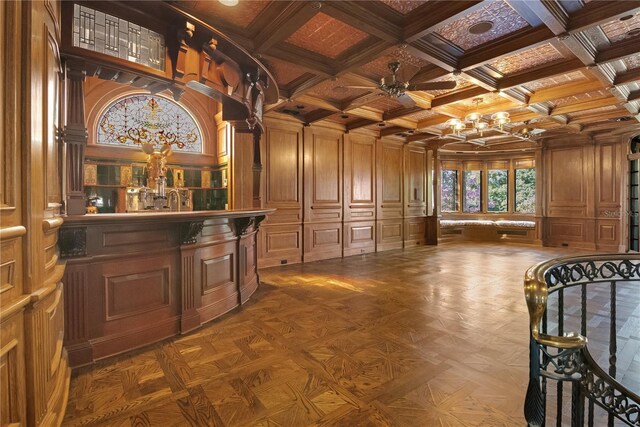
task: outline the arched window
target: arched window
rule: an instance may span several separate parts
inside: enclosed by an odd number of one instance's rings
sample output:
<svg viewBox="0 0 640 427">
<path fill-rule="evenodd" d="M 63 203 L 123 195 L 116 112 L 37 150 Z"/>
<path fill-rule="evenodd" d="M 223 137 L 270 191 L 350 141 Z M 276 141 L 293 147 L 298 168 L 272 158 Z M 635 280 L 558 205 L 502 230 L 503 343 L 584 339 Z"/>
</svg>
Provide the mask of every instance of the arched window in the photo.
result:
<svg viewBox="0 0 640 427">
<path fill-rule="evenodd" d="M 140 147 L 145 144 L 151 144 L 158 149 L 164 145 L 170 145 L 173 151 L 180 152 L 202 153 L 202 136 L 198 126 L 194 119 L 181 105 L 174 101 L 157 95 L 138 94 L 121 98 L 105 109 L 98 122 L 97 144 L 133 147 Z"/>
</svg>

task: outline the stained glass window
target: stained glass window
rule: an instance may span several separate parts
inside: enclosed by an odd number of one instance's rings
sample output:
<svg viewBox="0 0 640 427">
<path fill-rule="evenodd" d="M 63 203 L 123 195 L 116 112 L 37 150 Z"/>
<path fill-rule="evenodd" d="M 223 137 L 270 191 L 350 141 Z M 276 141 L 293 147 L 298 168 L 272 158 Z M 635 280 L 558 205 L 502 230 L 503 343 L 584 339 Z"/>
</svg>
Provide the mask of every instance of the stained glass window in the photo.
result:
<svg viewBox="0 0 640 427">
<path fill-rule="evenodd" d="M 441 210 L 444 212 L 454 212 L 458 210 L 458 170 L 450 170 L 442 169 L 441 200 Z"/>
<path fill-rule="evenodd" d="M 481 206 L 481 171 L 476 170 L 463 171 L 463 212 L 470 212 L 474 213 L 482 211 Z"/>
<path fill-rule="evenodd" d="M 153 31 L 130 22 L 91 8 L 75 4 L 74 9 L 73 32 L 73 46 L 105 54 L 148 66 L 160 70 L 164 70 L 165 54 L 165 44 L 163 36 Z"/>
<path fill-rule="evenodd" d="M 157 149 L 164 145 L 170 145 L 173 151 L 202 153 L 202 138 L 200 130 L 192 117 L 180 104 L 163 97 L 143 94 L 124 97 L 118 100 L 106 109 L 99 120 L 97 139 L 98 144 L 139 147 L 145 144 L 153 144 Z"/>
</svg>

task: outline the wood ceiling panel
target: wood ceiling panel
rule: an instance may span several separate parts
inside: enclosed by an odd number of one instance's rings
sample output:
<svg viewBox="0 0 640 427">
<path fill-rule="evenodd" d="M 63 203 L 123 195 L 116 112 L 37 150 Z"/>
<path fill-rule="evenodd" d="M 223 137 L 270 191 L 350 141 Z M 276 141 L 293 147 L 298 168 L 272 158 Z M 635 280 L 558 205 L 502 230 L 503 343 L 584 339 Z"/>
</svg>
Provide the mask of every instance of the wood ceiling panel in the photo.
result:
<svg viewBox="0 0 640 427">
<path fill-rule="evenodd" d="M 338 78 L 335 80 L 326 80 L 310 89 L 308 94 L 332 101 L 342 102 L 362 96 L 370 92 L 371 91 L 344 87 L 351 84 L 346 78 Z"/>
<path fill-rule="evenodd" d="M 423 120 L 437 116 L 441 115 L 437 112 L 433 110 L 424 110 L 407 116 L 405 116 L 409 119 L 417 121 Z"/>
<path fill-rule="evenodd" d="M 397 47 L 382 55 L 360 67 L 358 71 L 374 78 L 379 79 L 390 74 L 388 64 L 393 61 L 399 61 L 401 65 L 398 75 L 403 80 L 411 78 L 418 70 L 430 64 L 428 61 L 411 54 L 405 49 Z"/>
<path fill-rule="evenodd" d="M 532 81 L 523 85 L 527 90 L 534 92 L 545 89 L 569 83 L 573 83 L 588 80 L 583 71 L 580 70 L 573 72 L 551 77 Z"/>
<path fill-rule="evenodd" d="M 288 38 L 287 37 L 286 42 L 293 45 L 324 56 L 333 59 L 337 58 L 341 53 L 363 41 L 369 37 L 366 33 L 330 16 L 320 12 L 308 21 Z"/>
<path fill-rule="evenodd" d="M 286 86 L 293 81 L 299 78 L 307 72 L 305 68 L 290 63 L 276 58 L 267 58 L 265 57 L 261 59 L 263 63 L 273 75 L 279 87 L 283 87 Z"/>
<path fill-rule="evenodd" d="M 502 0 L 492 2 L 481 8 L 463 17 L 452 22 L 437 30 L 437 34 L 466 51 L 529 26 L 526 20 Z M 482 34 L 473 34 L 468 31 L 472 26 L 482 22 L 490 22 L 493 26 L 490 30 Z"/>
<path fill-rule="evenodd" d="M 428 1 L 429 0 L 382 0 L 382 2 L 404 15 L 408 14 Z"/>
<path fill-rule="evenodd" d="M 628 110 L 619 109 L 619 107 L 614 105 L 610 105 L 608 106 L 601 107 L 593 109 L 576 112 L 569 115 L 570 119 L 577 119 L 586 116 L 597 115 L 595 114 L 606 112 L 619 111 L 620 115 L 624 116 L 629 114 Z"/>
<path fill-rule="evenodd" d="M 636 30 L 636 31 L 640 30 L 640 13 L 633 16 L 629 19 L 623 20 L 617 19 L 602 25 L 601 27 L 603 31 L 607 37 L 610 41 L 612 43 L 622 40 L 628 36 L 629 31 Z"/>
<path fill-rule="evenodd" d="M 546 43 L 537 47 L 504 57 L 496 61 L 489 64 L 491 68 L 507 76 L 530 69 L 554 62 L 558 62 L 564 59 L 563 55 L 550 43 Z"/>
<path fill-rule="evenodd" d="M 366 105 L 369 108 L 384 112 L 393 110 L 399 108 L 403 107 L 397 99 L 386 96 L 381 96 L 370 103 Z"/>
<path fill-rule="evenodd" d="M 186 10 L 190 10 L 199 14 L 215 16 L 236 26 L 242 28 L 248 28 L 253 21 L 265 8 L 271 1 L 264 0 L 241 1 L 237 6 L 233 7 L 226 6 L 217 1 L 204 1 L 177 1 L 176 4 Z"/>
</svg>

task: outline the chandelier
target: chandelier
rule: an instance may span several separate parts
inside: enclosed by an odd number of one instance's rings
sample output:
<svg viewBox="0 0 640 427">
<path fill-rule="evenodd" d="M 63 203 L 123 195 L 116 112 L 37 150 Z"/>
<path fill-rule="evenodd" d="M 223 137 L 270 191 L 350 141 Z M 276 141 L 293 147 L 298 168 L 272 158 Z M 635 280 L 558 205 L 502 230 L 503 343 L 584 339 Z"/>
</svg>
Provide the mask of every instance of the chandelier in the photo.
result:
<svg viewBox="0 0 640 427">
<path fill-rule="evenodd" d="M 174 117 L 163 113 L 163 109 L 152 96 L 146 104 L 142 113 L 139 108 L 133 112 L 129 110 L 128 103 L 124 102 L 123 113 L 123 125 L 117 129 L 105 118 L 101 123 L 101 128 L 106 133 L 111 133 L 120 144 L 134 144 L 139 146 L 164 147 L 175 146 L 182 149 L 195 143 L 198 139 L 198 135 L 195 129 L 184 122 L 184 118 L 177 112 Z"/>
<path fill-rule="evenodd" d="M 468 123 L 471 127 L 470 130 L 474 130 L 482 137 L 484 132 L 492 127 L 503 131 L 503 126 L 510 121 L 508 112 L 499 112 L 495 113 L 490 116 L 492 121 L 491 125 L 485 120 L 483 115 L 479 111 L 479 104 L 483 102 L 483 98 L 475 98 L 471 101 L 475 104 L 475 111 L 466 115 L 463 121 L 457 118 L 451 118 L 444 123 L 452 132 L 458 135 L 467 128 Z"/>
</svg>

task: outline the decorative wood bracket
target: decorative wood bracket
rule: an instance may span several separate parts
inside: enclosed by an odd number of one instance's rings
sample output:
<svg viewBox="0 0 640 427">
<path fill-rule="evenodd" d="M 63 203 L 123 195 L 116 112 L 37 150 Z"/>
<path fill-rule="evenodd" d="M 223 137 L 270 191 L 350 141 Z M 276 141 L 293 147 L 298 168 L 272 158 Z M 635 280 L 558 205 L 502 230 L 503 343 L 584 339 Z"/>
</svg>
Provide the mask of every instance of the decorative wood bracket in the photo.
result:
<svg viewBox="0 0 640 427">
<path fill-rule="evenodd" d="M 258 216 L 236 218 L 233 219 L 235 233 L 237 237 L 239 237 L 245 234 L 249 228 L 249 227 L 253 225 L 256 231 L 257 231 L 261 222 L 266 218 L 263 214 Z"/>
<path fill-rule="evenodd" d="M 62 228 L 59 233 L 58 242 L 61 257 L 64 258 L 77 257 L 86 256 L 86 228 L 82 227 L 83 228 Z"/>
<path fill-rule="evenodd" d="M 204 223 L 203 221 L 192 221 L 194 222 L 185 223 L 180 225 L 181 244 L 185 245 L 189 244 L 193 244 L 197 242 L 197 238 L 198 234 L 202 231 Z"/>
</svg>

